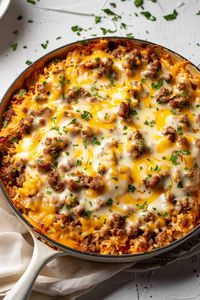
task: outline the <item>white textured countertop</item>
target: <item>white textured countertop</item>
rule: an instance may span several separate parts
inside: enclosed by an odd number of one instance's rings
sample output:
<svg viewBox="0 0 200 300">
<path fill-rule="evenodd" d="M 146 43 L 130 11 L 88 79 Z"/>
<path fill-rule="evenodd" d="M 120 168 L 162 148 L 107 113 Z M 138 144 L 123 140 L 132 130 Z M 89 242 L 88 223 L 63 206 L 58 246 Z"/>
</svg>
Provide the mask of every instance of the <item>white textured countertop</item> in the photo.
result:
<svg viewBox="0 0 200 300">
<path fill-rule="evenodd" d="M 143 8 L 136 8 L 133 0 L 82 0 L 78 1 L 70 0 L 36 0 L 36 5 L 30 4 L 25 0 L 13 0 L 6 14 L 0 21 L 0 99 L 6 90 L 19 73 L 27 67 L 26 61 L 34 61 L 41 56 L 50 51 L 65 44 L 94 35 L 101 36 L 104 30 L 99 28 L 115 31 L 106 35 L 124 36 L 131 33 L 137 38 L 144 39 L 158 43 L 179 53 L 192 61 L 195 65 L 200 65 L 200 15 L 196 15 L 200 10 L 200 0 L 159 0 L 155 3 L 151 0 L 144 0 L 144 11 L 150 11 L 158 20 L 150 21 L 140 14 Z M 200 256 L 188 259 L 155 271 L 143 273 L 122 273 L 96 287 L 92 292 L 78 299 L 83 300 L 90 299 L 117 300 L 121 299 L 126 300 L 130 299 L 145 300 L 149 299 L 158 300 L 191 300 L 200 299 Z M 109 8 L 123 18 L 113 22 L 101 9 Z M 162 16 L 172 13 L 175 8 L 178 14 L 176 19 L 172 21 L 166 21 Z M 71 26 L 79 25 L 82 29 L 80 37 L 71 30 Z M 46 296 L 40 298 L 37 293 L 33 293 L 30 299 L 51 299 Z M 95 24 L 94 15 L 101 16 L 101 23 Z M 47 43 L 46 50 L 40 45 Z M 121 23 L 128 24 L 125 30 Z M 116 8 L 109 3 L 116 3 Z M 69 12 L 60 12 L 64 10 Z"/>
</svg>

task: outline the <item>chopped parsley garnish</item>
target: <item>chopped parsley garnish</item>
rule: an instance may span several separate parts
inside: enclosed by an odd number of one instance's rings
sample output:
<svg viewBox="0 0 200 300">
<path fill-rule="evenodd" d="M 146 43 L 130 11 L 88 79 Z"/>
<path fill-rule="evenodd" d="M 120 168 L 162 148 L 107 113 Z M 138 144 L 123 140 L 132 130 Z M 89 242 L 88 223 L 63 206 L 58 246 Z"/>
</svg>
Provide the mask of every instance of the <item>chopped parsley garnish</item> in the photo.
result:
<svg viewBox="0 0 200 300">
<path fill-rule="evenodd" d="M 151 85 L 152 89 L 154 89 L 159 90 L 163 85 L 163 79 L 159 79 L 157 83 L 152 82 Z"/>
<path fill-rule="evenodd" d="M 144 16 L 149 20 L 151 21 L 155 21 L 158 19 L 156 17 L 152 15 L 149 11 L 143 11 L 139 13 Z"/>
<path fill-rule="evenodd" d="M 96 145 L 101 145 L 101 143 L 98 139 L 97 137 L 93 137 L 91 141 L 91 144 Z"/>
<path fill-rule="evenodd" d="M 65 77 L 64 76 L 60 76 L 59 79 L 59 83 L 60 83 L 63 88 L 65 84 Z"/>
<path fill-rule="evenodd" d="M 129 184 L 128 187 L 128 191 L 132 193 L 134 193 L 135 189 L 136 189 L 134 185 Z"/>
<path fill-rule="evenodd" d="M 90 210 L 87 210 L 83 212 L 82 216 L 86 218 L 88 218 L 90 216 L 91 212 Z"/>
<path fill-rule="evenodd" d="M 161 170 L 157 164 L 156 167 L 155 166 L 154 171 L 159 172 Z"/>
<path fill-rule="evenodd" d="M 179 135 L 182 135 L 183 134 L 182 127 L 178 126 L 177 129 Z"/>
<path fill-rule="evenodd" d="M 45 43 L 41 43 L 42 48 L 45 49 L 48 47 L 49 42 L 48 39 Z"/>
<path fill-rule="evenodd" d="M 121 29 L 127 29 L 127 24 L 123 23 L 121 23 L 120 26 Z"/>
<path fill-rule="evenodd" d="M 196 14 L 196 15 L 200 15 L 200 11 L 199 10 Z"/>
<path fill-rule="evenodd" d="M 198 163 L 196 162 L 193 167 L 195 169 L 199 168 Z"/>
<path fill-rule="evenodd" d="M 26 90 L 25 89 L 21 89 L 18 94 L 18 95 L 20 98 L 24 96 L 26 92 Z"/>
<path fill-rule="evenodd" d="M 85 121 L 90 121 L 91 117 L 92 119 L 92 114 L 90 112 L 86 111 L 85 111 L 81 114 L 81 118 L 87 120 Z"/>
<path fill-rule="evenodd" d="M 101 16 L 95 16 L 95 22 L 96 24 L 101 22 Z"/>
<path fill-rule="evenodd" d="M 2 125 L 2 128 L 6 128 L 8 124 L 7 120 L 6 122 L 5 120 Z"/>
<path fill-rule="evenodd" d="M 173 13 L 163 16 L 164 19 L 168 21 L 170 21 L 176 19 L 176 18 L 178 14 L 176 10 L 174 8 Z"/>
<path fill-rule="evenodd" d="M 19 140 L 17 137 L 13 137 L 11 141 L 17 143 Z"/>
<path fill-rule="evenodd" d="M 28 60 L 27 59 L 25 63 L 28 65 L 31 65 L 32 63 L 32 61 Z"/>
<path fill-rule="evenodd" d="M 73 119 L 72 120 L 68 125 L 75 124 L 77 123 L 77 120 L 75 118 Z"/>
<path fill-rule="evenodd" d="M 173 163 L 171 164 L 174 164 L 176 166 L 180 164 L 177 160 L 178 160 L 180 152 L 176 150 L 174 151 L 173 151 L 171 155 L 169 160 Z"/>
<path fill-rule="evenodd" d="M 36 1 L 34 0 L 27 0 L 27 4 L 28 3 L 35 5 L 36 3 Z"/>
<path fill-rule="evenodd" d="M 100 28 L 103 34 L 104 35 L 108 33 L 114 33 L 118 30 L 105 29 L 107 28 L 102 27 Z"/>
<path fill-rule="evenodd" d="M 14 51 L 16 51 L 18 44 L 16 43 L 11 45 L 10 44 L 10 48 Z"/>
<path fill-rule="evenodd" d="M 77 25 L 74 26 L 73 27 L 72 25 L 71 30 L 77 34 L 79 36 L 80 36 L 82 31 L 83 31 L 83 28 Z"/>
<path fill-rule="evenodd" d="M 137 115 L 137 111 L 134 109 L 130 109 L 130 114 L 133 115 Z"/>
<path fill-rule="evenodd" d="M 147 201 L 145 200 L 143 204 L 139 205 L 138 203 L 137 206 L 138 208 L 144 210 L 142 211 L 147 211 L 148 205 Z"/>
<path fill-rule="evenodd" d="M 143 5 L 143 0 L 134 0 L 134 3 L 136 7 L 139 7 Z"/>
<path fill-rule="evenodd" d="M 112 2 L 113 3 L 108 3 L 114 8 L 118 7 L 117 6 L 116 3 Z"/>
<path fill-rule="evenodd" d="M 13 31 L 13 34 L 18 34 L 18 30 L 14 30 L 16 31 Z"/>
<path fill-rule="evenodd" d="M 151 126 L 149 127 L 154 127 L 155 123 L 155 121 L 153 120 L 149 121 L 145 120 L 144 123 L 144 125 Z"/>
<path fill-rule="evenodd" d="M 127 33 L 126 36 L 128 38 L 134 38 L 134 35 L 131 33 Z"/>
<path fill-rule="evenodd" d="M 180 180 L 177 185 L 177 188 L 181 188 L 179 189 L 183 188 L 183 184 Z"/>
<path fill-rule="evenodd" d="M 58 40 L 62 38 L 61 36 L 60 36 L 55 39 Z"/>
<path fill-rule="evenodd" d="M 113 203 L 113 199 L 111 198 L 109 198 L 106 202 L 107 205 L 111 206 Z"/>
<path fill-rule="evenodd" d="M 82 161 L 81 160 L 77 160 L 76 162 L 76 166 L 81 166 L 82 165 Z"/>
<path fill-rule="evenodd" d="M 107 14 L 107 15 L 116 16 L 120 18 L 122 17 L 118 15 L 109 9 L 107 8 L 108 9 L 103 9 L 101 10 Z"/>
</svg>

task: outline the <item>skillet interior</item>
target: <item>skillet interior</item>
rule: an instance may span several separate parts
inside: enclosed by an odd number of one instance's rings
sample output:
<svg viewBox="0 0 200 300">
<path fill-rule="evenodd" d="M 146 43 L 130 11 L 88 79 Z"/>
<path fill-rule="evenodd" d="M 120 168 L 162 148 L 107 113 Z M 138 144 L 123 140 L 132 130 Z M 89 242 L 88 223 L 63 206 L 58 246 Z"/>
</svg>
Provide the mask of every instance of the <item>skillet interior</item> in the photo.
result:
<svg viewBox="0 0 200 300">
<path fill-rule="evenodd" d="M 13 204 L 9 197 L 2 182 L 1 184 L 1 188 L 4 195 L 8 203 L 17 215 L 26 225 L 29 229 L 33 230 L 38 237 L 52 246 L 57 248 L 70 254 L 84 259 L 96 261 L 111 262 L 126 262 L 133 261 L 142 260 L 161 254 L 170 250 L 176 247 L 190 238 L 196 234 L 200 232 L 200 225 L 199 225 L 186 235 L 180 239 L 173 242 L 170 245 L 159 248 L 147 253 L 135 254 L 127 254 L 119 256 L 112 255 L 104 255 L 91 253 L 87 253 L 76 250 L 63 245 L 53 240 L 41 233 L 40 233 L 24 218 Z M 76 42 L 57 49 L 42 57 L 29 67 L 15 80 L 6 93 L 3 98 L 1 107 L 0 112 L 0 118 L 9 104 L 9 100 L 14 93 L 21 88 L 25 87 L 29 85 L 29 79 L 34 71 L 40 70 L 48 61 L 50 61 L 55 58 L 64 58 L 66 55 L 66 53 L 76 47 L 77 43 Z M 185 61 L 185 59 L 173 52 L 165 48 L 163 48 L 167 51 L 172 55 L 174 60 L 178 60 Z M 156 46 L 155 44 L 147 42 L 140 40 L 134 40 L 133 39 L 134 43 L 145 44 Z M 191 64 L 190 68 L 192 72 L 199 72 L 197 68 Z M 119 40 L 128 40 L 125 38 L 112 38 L 105 38 L 114 41 Z M 87 40 L 90 41 L 97 40 L 98 38 Z M 159 51 L 159 45 L 156 49 Z"/>
</svg>

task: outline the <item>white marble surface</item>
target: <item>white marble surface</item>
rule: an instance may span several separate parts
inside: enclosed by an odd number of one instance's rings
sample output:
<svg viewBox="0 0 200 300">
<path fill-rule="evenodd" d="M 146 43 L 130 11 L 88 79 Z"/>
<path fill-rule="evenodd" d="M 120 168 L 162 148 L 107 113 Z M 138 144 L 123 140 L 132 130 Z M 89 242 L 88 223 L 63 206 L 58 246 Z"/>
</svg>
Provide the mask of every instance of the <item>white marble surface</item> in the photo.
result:
<svg viewBox="0 0 200 300">
<path fill-rule="evenodd" d="M 112 35 L 121 36 L 132 33 L 134 37 L 156 42 L 180 53 L 195 64 L 200 66 L 200 15 L 196 15 L 200 8 L 200 0 L 159 0 L 155 3 L 151 0 L 144 0 L 144 10 L 149 11 L 158 19 L 154 22 L 147 20 L 140 14 L 141 8 L 136 8 L 132 0 L 112 0 L 108 1 L 102 0 L 83 0 L 79 1 L 71 0 L 39 0 L 36 5 L 29 4 L 26 0 L 12 0 L 9 9 L 0 22 L 0 99 L 6 90 L 19 73 L 27 67 L 26 60 L 33 61 L 51 50 L 70 42 L 87 37 L 91 37 L 92 34 L 102 35 L 101 27 L 117 31 Z M 200 282 L 199 278 L 200 270 L 200 255 L 161 269 L 156 271 L 144 273 L 122 273 L 96 287 L 92 292 L 78 299 L 83 300 L 97 300 L 101 299 L 106 300 L 124 300 L 135 299 L 145 300 L 149 299 L 160 300 L 191 300 L 200 299 Z M 102 8 L 109 8 L 123 17 L 120 22 L 114 22 L 102 12 Z M 175 9 L 179 12 L 176 20 L 167 22 L 162 16 L 170 13 Z M 81 32 L 81 36 L 77 36 L 71 29 L 73 25 L 78 25 L 85 29 Z M 47 296 L 40 298 L 37 293 L 33 293 L 31 299 L 37 300 L 41 299 L 46 300 L 51 298 Z M 48 10 L 44 8 L 72 11 L 80 14 L 65 13 Z M 93 14 L 102 16 L 102 23 L 95 24 Z M 42 49 L 41 42 L 49 41 L 47 49 Z M 121 21 L 128 25 L 126 30 L 120 28 Z M 14 52 L 10 45 L 17 44 L 17 48 Z M 113 8 L 110 3 L 115 2 L 117 7 Z M 20 21 L 16 18 L 20 16 L 24 17 Z M 13 34 L 14 30 L 18 33 Z M 139 14 L 138 18 L 135 13 Z"/>
</svg>

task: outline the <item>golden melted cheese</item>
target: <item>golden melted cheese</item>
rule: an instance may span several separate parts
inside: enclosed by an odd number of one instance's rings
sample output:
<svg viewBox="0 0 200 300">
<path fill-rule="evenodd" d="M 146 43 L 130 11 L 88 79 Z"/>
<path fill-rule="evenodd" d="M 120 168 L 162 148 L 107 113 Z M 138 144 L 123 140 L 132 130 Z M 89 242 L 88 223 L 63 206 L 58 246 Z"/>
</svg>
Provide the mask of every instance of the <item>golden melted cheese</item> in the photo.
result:
<svg viewBox="0 0 200 300">
<path fill-rule="evenodd" d="M 5 118 L 1 132 L 1 137 L 9 141 L 7 148 L 3 150 L 2 177 L 15 205 L 24 211 L 24 216 L 37 228 L 53 239 L 65 245 L 85 251 L 112 254 L 134 253 L 148 251 L 167 244 L 190 231 L 198 222 L 199 213 L 198 198 L 196 192 L 199 181 L 199 149 L 196 142 L 199 137 L 199 124 L 197 120 L 200 113 L 200 77 L 191 73 L 187 68 L 187 64 L 177 61 L 173 61 L 172 57 L 163 50 L 153 56 L 154 50 L 149 46 L 145 47 L 129 42 L 117 46 L 114 51 L 109 50 L 108 41 L 104 39 L 87 45 L 80 45 L 66 55 L 66 59 L 50 63 L 38 76 L 35 84 L 26 91 L 21 91 L 14 97 L 10 107 L 14 113 L 8 123 Z M 16 166 L 22 161 L 26 165 L 21 172 L 14 171 L 14 178 L 10 178 L 7 161 Z M 90 179 L 99 179 L 103 182 L 101 187 L 80 183 L 84 176 Z M 174 108 L 171 104 L 175 97 L 187 99 L 188 103 L 182 107 Z M 169 100 L 163 104 L 158 101 L 162 88 L 167 90 Z M 148 73 L 156 59 L 162 64 L 153 75 Z M 128 108 L 128 114 L 124 117 L 119 113 L 123 102 Z M 50 164 L 51 169 L 39 169 L 40 160 Z M 51 142 L 56 140 L 55 150 L 56 155 L 49 152 L 49 142 L 52 151 Z M 172 135 L 164 133 L 170 125 L 176 132 Z M 188 138 L 186 147 L 179 141 L 184 137 Z M 52 184 L 49 175 L 59 174 Z M 78 186 L 73 189 L 69 184 L 72 180 Z M 185 115 L 189 123 L 180 121 Z M 179 221 L 179 233 L 174 229 Z M 63 141 L 67 141 L 63 147 L 59 146 Z M 153 182 L 155 178 L 159 178 L 157 184 Z M 170 230 L 170 238 L 165 234 Z M 63 185 L 59 189 L 59 180 Z M 178 220 L 177 215 L 183 216 Z"/>
</svg>

